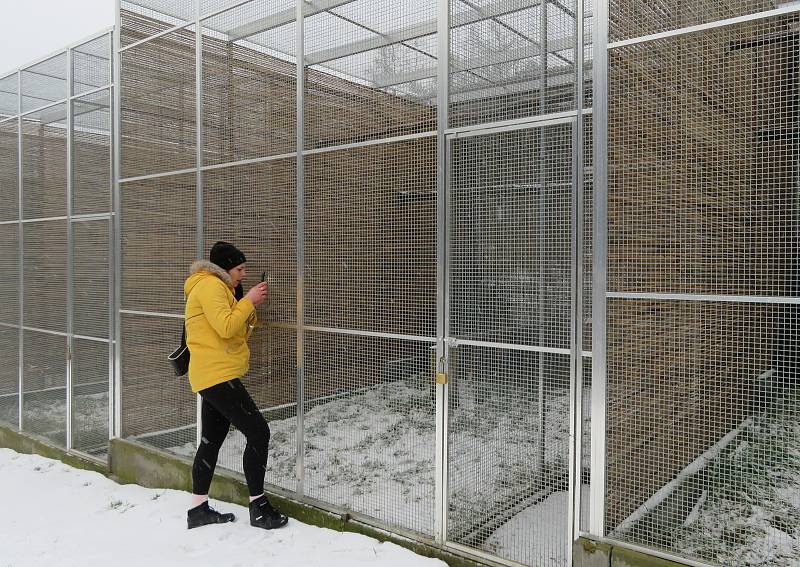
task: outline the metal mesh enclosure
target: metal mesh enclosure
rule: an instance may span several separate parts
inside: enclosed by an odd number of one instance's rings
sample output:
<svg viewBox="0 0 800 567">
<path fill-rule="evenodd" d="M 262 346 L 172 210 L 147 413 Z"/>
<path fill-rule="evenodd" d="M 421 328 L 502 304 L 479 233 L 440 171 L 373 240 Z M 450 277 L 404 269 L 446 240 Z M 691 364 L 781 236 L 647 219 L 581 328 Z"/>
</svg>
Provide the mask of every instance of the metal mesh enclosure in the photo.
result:
<svg viewBox="0 0 800 567">
<path fill-rule="evenodd" d="M 61 447 L 66 446 L 67 416 L 67 334 L 53 334 L 27 330 L 23 332 L 22 385 L 22 429 L 47 438 Z"/>
<path fill-rule="evenodd" d="M 797 398 L 800 206 L 797 178 L 797 76 L 798 54 L 796 9 L 757 14 L 780 6 L 764 2 L 682 3 L 611 2 L 608 28 L 612 41 L 672 30 L 659 36 L 612 43 L 608 52 L 608 263 L 605 531 L 617 539 L 660 548 L 676 555 L 723 565 L 790 565 L 797 561 L 800 539 L 796 526 L 800 511 L 796 498 L 800 469 L 794 457 L 800 444 Z"/>
<path fill-rule="evenodd" d="M 25 432 L 43 436 L 65 448 L 104 457 L 111 429 L 109 401 L 112 385 L 110 319 L 111 217 L 111 32 L 105 32 L 0 79 L 0 105 L 11 118 L 0 122 L 0 256 L 0 268 L 7 281 L 0 293 L 0 354 L 7 363 L 0 375 L 0 421 L 10 423 Z"/>
</svg>

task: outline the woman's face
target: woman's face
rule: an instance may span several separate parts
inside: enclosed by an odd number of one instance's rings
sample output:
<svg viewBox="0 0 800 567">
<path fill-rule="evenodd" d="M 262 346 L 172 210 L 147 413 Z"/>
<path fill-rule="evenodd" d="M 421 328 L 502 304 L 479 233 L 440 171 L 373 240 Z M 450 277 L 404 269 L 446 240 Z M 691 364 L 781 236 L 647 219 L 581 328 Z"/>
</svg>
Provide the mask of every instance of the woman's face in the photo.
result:
<svg viewBox="0 0 800 567">
<path fill-rule="evenodd" d="M 244 263 L 235 267 L 228 271 L 232 281 L 234 287 L 240 284 L 247 275 L 246 268 L 246 264 Z"/>
</svg>

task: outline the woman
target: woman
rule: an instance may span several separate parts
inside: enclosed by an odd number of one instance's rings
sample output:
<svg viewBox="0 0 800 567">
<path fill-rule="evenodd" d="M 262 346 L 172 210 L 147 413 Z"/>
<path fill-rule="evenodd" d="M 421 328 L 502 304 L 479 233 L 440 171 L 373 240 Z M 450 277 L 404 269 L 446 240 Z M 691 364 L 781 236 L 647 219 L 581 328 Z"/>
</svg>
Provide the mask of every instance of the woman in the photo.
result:
<svg viewBox="0 0 800 567">
<path fill-rule="evenodd" d="M 270 433 L 269 426 L 239 379 L 248 371 L 250 354 L 247 342 L 256 321 L 255 307 L 264 301 L 268 289 L 263 282 L 250 289 L 244 297 L 241 283 L 246 275 L 246 256 L 233 245 L 218 241 L 210 250 L 210 261 L 196 261 L 191 268 L 191 274 L 183 286 L 186 298 L 185 317 L 187 344 L 190 352 L 189 379 L 192 390 L 201 396 L 201 439 L 192 468 L 193 494 L 187 520 L 189 529 L 209 524 L 231 522 L 235 520 L 234 514 L 221 514 L 208 506 L 208 494 L 220 448 L 227 435 L 231 424 L 245 435 L 247 442 L 243 457 L 243 468 L 250 496 L 250 522 L 252 526 L 267 529 L 279 528 L 287 523 L 287 518 L 272 507 L 263 492 Z"/>
</svg>

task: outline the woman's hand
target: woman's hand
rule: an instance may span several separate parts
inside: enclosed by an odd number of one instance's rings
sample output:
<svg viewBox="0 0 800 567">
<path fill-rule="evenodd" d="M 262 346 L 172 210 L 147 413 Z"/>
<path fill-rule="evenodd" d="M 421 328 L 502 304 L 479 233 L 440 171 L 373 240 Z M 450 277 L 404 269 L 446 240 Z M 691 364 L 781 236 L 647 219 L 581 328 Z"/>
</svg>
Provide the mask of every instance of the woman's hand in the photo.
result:
<svg viewBox="0 0 800 567">
<path fill-rule="evenodd" d="M 266 299 L 267 293 L 267 282 L 261 282 L 255 286 L 250 289 L 245 296 L 252 304 L 256 306 L 262 303 Z"/>
</svg>

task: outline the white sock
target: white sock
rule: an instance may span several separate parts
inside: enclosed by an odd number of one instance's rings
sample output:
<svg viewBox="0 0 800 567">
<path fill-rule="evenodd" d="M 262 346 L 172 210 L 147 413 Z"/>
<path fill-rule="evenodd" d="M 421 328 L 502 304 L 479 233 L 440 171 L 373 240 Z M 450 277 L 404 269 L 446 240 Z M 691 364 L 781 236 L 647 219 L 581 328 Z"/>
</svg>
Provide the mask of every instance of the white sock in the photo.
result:
<svg viewBox="0 0 800 567">
<path fill-rule="evenodd" d="M 195 508 L 201 505 L 208 500 L 208 495 L 200 495 L 192 494 L 191 499 L 191 504 L 190 508 Z"/>
<path fill-rule="evenodd" d="M 263 495 L 258 495 L 260 496 L 250 496 L 249 498 L 250 502 L 252 502 L 256 500 L 262 496 Z"/>
</svg>

